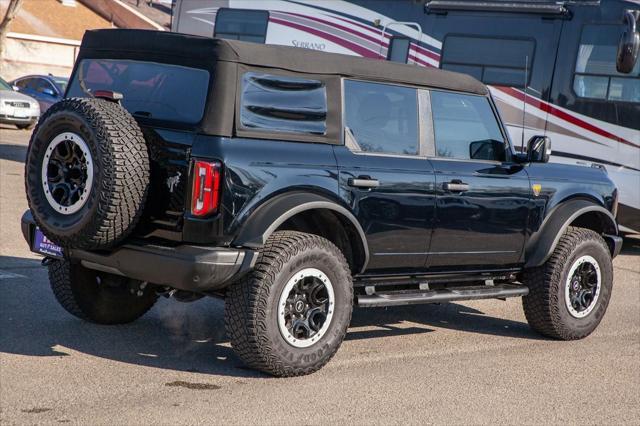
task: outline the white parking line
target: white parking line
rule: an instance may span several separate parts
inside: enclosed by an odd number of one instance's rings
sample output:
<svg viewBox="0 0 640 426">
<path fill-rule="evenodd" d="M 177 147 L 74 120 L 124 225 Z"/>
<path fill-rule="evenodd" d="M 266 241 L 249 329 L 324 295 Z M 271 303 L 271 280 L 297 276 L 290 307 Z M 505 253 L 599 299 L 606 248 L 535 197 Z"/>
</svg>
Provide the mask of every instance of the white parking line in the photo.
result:
<svg viewBox="0 0 640 426">
<path fill-rule="evenodd" d="M 26 278 L 26 276 L 9 272 L 4 270 L 0 269 L 0 280 L 5 279 L 25 278 Z"/>
</svg>

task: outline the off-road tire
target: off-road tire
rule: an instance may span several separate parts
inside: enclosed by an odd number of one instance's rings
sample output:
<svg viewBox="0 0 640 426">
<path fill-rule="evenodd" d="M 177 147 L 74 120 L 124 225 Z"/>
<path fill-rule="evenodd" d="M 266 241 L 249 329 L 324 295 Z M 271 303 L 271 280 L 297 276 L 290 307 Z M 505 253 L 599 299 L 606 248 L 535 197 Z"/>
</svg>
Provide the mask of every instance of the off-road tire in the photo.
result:
<svg viewBox="0 0 640 426">
<path fill-rule="evenodd" d="M 36 223 L 47 237 L 58 245 L 84 249 L 102 249 L 114 246 L 129 234 L 140 219 L 148 193 L 150 169 L 148 150 L 142 133 L 134 118 L 119 104 L 101 99 L 70 98 L 60 101 L 49 108 L 38 124 L 32 135 L 28 150 L 25 177 L 28 202 Z M 53 138 L 67 132 L 74 133 L 84 140 L 90 151 L 93 167 L 93 183 L 86 200 L 80 210 L 72 214 L 63 214 L 56 210 L 47 199 L 41 178 L 41 172 L 46 150 Z"/>
<path fill-rule="evenodd" d="M 527 270 L 524 275 L 524 284 L 528 286 L 530 291 L 528 295 L 523 298 L 524 313 L 529 324 L 534 330 L 545 336 L 562 340 L 575 340 L 583 338 L 592 333 L 603 318 L 610 299 L 613 283 L 613 268 L 610 252 L 603 238 L 597 233 L 591 230 L 577 227 L 569 227 L 560 239 L 551 257 L 541 266 Z M 601 275 L 601 289 L 592 311 L 582 318 L 576 318 L 571 315 L 565 302 L 566 282 L 571 267 L 577 259 L 585 255 L 592 256 L 599 264 Z"/>
<path fill-rule="evenodd" d="M 109 325 L 130 323 L 143 315 L 153 306 L 157 299 L 156 293 L 152 285 L 148 285 L 142 290 L 142 295 L 138 295 L 139 283 L 120 276 L 102 273 L 88 269 L 76 263 L 73 264 L 66 260 L 54 260 L 49 264 L 48 269 L 50 284 L 55 297 L 61 306 L 69 313 L 83 320 L 95 323 Z"/>
<path fill-rule="evenodd" d="M 239 282 L 232 285 L 228 291 L 225 303 L 225 325 L 233 348 L 241 360 L 252 368 L 280 377 L 304 375 L 315 372 L 327 363 L 334 355 L 345 337 L 351 318 L 353 306 L 353 289 L 349 267 L 341 251 L 333 244 L 320 236 L 290 231 L 273 233 L 260 252 L 253 271 Z M 285 283 L 299 271 L 308 267 L 316 268 L 325 273 L 331 281 L 335 295 L 335 309 L 328 331 L 312 346 L 305 348 L 292 347 L 280 333 L 277 320 L 277 305 Z"/>
</svg>

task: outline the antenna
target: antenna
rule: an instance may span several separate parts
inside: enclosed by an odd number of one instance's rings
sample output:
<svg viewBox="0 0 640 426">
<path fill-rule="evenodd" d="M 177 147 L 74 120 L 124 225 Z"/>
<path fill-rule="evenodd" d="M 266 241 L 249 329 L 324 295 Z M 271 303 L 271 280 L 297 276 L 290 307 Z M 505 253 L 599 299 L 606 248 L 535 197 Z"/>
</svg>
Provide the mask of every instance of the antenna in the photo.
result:
<svg viewBox="0 0 640 426">
<path fill-rule="evenodd" d="M 523 107 L 522 121 L 521 144 L 521 152 L 524 152 L 524 140 L 525 124 L 527 96 L 528 69 L 528 54 L 525 57 L 525 68 L 524 87 L 523 85 L 524 90 Z"/>
</svg>

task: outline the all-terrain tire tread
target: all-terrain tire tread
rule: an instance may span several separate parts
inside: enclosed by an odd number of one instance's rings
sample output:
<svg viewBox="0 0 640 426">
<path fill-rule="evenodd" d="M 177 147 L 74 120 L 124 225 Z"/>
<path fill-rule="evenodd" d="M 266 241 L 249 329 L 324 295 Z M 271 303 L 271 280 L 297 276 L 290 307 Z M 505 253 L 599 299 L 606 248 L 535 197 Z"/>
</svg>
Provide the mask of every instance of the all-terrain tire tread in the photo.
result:
<svg viewBox="0 0 640 426">
<path fill-rule="evenodd" d="M 119 104 L 101 99 L 69 98 L 54 104 L 42 117 L 32 135 L 29 148 L 25 179 L 29 204 L 36 222 L 49 238 L 60 245 L 86 249 L 109 248 L 114 246 L 131 233 L 140 219 L 146 201 L 150 179 L 150 167 L 148 149 L 142 133 L 135 119 Z M 44 197 L 33 195 L 37 193 L 36 186 L 40 185 L 40 164 L 34 159 L 30 161 L 32 147 L 41 127 L 47 125 L 49 118 L 62 112 L 70 112 L 82 116 L 95 134 L 101 162 L 94 158 L 94 164 L 101 168 L 102 176 L 99 187 L 93 189 L 99 193 L 97 209 L 93 220 L 79 233 L 69 236 L 59 234 L 47 224 L 46 207 L 48 203 Z"/>
<path fill-rule="evenodd" d="M 544 336 L 562 340 L 575 340 L 583 338 L 588 334 L 577 332 L 569 329 L 563 325 L 559 312 L 560 307 L 564 308 L 564 300 L 558 300 L 558 286 L 563 286 L 562 277 L 563 269 L 573 250 L 583 241 L 590 240 L 601 244 L 607 252 L 608 248 L 603 238 L 593 230 L 577 227 L 568 227 L 560 239 L 552 255 L 543 265 L 526 270 L 524 276 L 524 283 L 529 287 L 529 294 L 522 299 L 525 316 L 530 326 Z"/>
<path fill-rule="evenodd" d="M 267 303 L 270 287 L 263 283 L 274 283 L 276 272 L 283 268 L 287 259 L 314 246 L 320 246 L 332 252 L 339 260 L 345 274 L 351 276 L 348 264 L 342 252 L 331 242 L 320 236 L 293 231 L 280 231 L 272 234 L 260 252 L 253 271 L 240 281 L 229 288 L 225 305 L 225 324 L 234 350 L 241 360 L 250 367 L 276 376 L 285 377 L 305 375 L 316 371 L 322 367 L 335 355 L 335 350 L 326 357 L 320 359 L 317 363 L 304 368 L 293 367 L 282 363 L 275 354 L 267 336 L 266 312 L 271 308 Z M 353 300 L 353 288 L 349 281 L 350 305 Z M 346 327 L 340 339 L 341 342 L 346 334 Z"/>
</svg>

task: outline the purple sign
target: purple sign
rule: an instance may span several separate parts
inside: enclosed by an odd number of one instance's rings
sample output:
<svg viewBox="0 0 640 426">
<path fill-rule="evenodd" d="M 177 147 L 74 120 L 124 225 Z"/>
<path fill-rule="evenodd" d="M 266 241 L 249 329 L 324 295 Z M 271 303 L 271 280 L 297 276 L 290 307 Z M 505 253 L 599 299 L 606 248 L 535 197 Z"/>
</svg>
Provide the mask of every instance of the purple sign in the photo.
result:
<svg viewBox="0 0 640 426">
<path fill-rule="evenodd" d="M 55 257 L 63 257 L 62 248 L 49 240 L 42 232 L 39 228 L 36 228 L 34 238 L 34 242 L 33 251 L 41 254 L 50 256 Z"/>
</svg>

